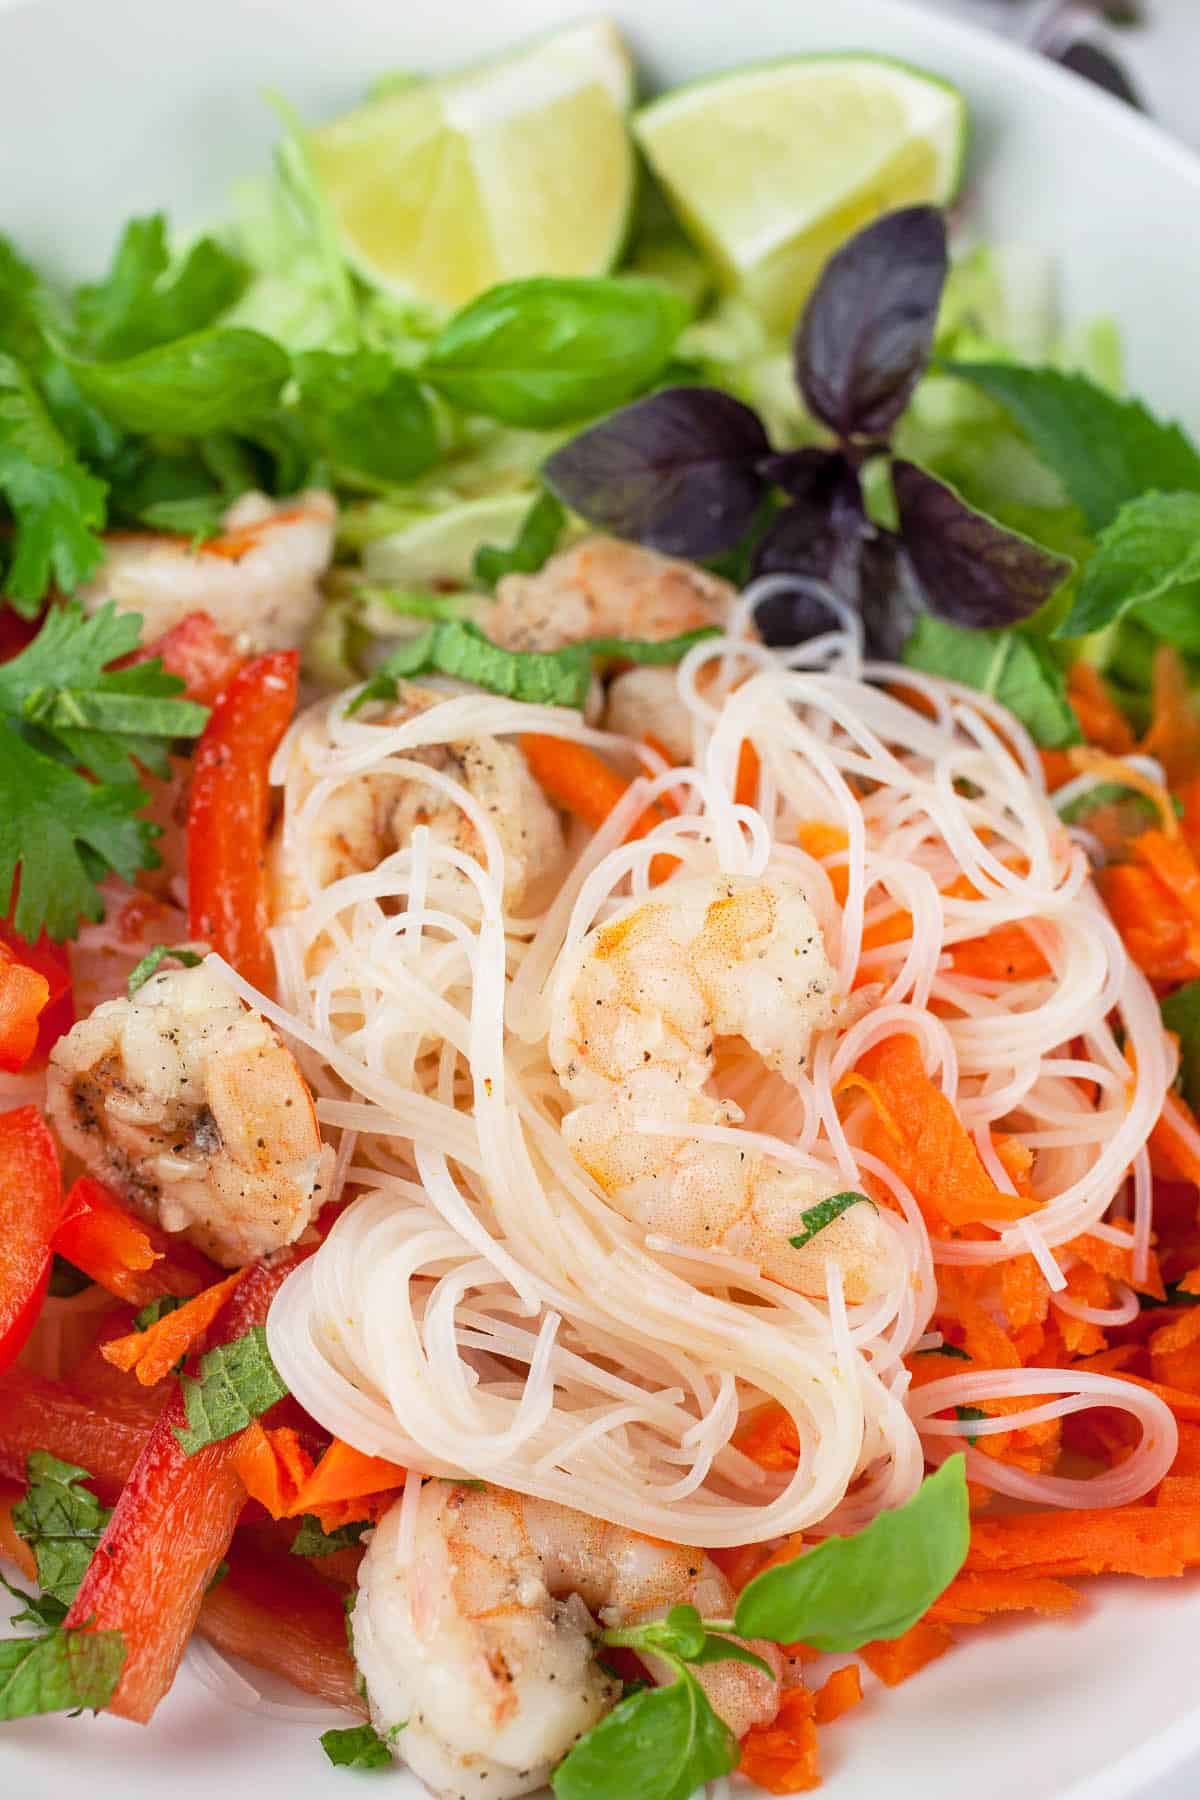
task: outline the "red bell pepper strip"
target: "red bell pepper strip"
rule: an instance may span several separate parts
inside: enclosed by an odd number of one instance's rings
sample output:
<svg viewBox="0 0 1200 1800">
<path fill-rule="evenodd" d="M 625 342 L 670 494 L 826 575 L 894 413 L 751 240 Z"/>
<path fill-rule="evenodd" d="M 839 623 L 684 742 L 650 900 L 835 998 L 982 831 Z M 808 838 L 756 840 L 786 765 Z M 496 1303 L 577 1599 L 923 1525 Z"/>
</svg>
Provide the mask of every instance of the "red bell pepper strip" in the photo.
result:
<svg viewBox="0 0 1200 1800">
<path fill-rule="evenodd" d="M 295 710 L 298 681 L 298 654 L 277 651 L 255 659 L 238 672 L 212 712 L 195 754 L 188 818 L 187 847 L 190 935 L 208 944 L 259 989 L 269 987 L 274 967 L 266 934 L 269 920 L 265 861 L 269 818 L 269 765 Z"/>
<path fill-rule="evenodd" d="M 155 641 L 145 645 L 127 660 L 136 664 L 158 656 L 167 672 L 183 680 L 185 684 L 183 697 L 202 705 L 212 706 L 247 659 L 207 613 L 194 611 Z"/>
<path fill-rule="evenodd" d="M 63 1208 L 60 1170 L 54 1141 L 37 1106 L 26 1106 L 0 1114 L 0 1371 L 12 1363 L 28 1338 L 44 1300 L 52 1261 L 51 1241 Z"/>
<path fill-rule="evenodd" d="M 17 962 L 32 970 L 45 979 L 48 991 L 45 1003 L 38 1018 L 37 1040 L 32 1059 L 36 1065 L 44 1061 L 53 1045 L 75 1022 L 71 969 L 66 946 L 56 944 L 44 933 L 33 943 L 29 943 L 5 920 L 0 920 L 0 958 L 7 950 Z"/>
<path fill-rule="evenodd" d="M 0 1476 L 24 1483 L 28 1454 L 42 1448 L 61 1460 L 88 1469 L 99 1497 L 107 1503 L 120 1491 L 146 1444 L 150 1430 L 149 1423 L 120 1418 L 64 1386 L 17 1365 L 0 1375 Z"/>
<path fill-rule="evenodd" d="M 6 945 L 0 944 L 0 1069 L 12 1072 L 19 1070 L 29 1061 L 37 1048 L 40 1017 L 49 1001 L 49 985 L 43 975 L 16 958 Z"/>
<path fill-rule="evenodd" d="M 127 1655 L 109 1710 L 144 1724 L 171 1685 L 216 1569 L 227 1552 L 246 1494 L 235 1468 L 240 1432 L 186 1456 L 174 1432 L 187 1423 L 182 1389 L 177 1386 L 165 1405 L 128 1480 L 67 1617 L 66 1625 L 122 1631 Z M 230 1342 L 265 1320 L 272 1298 L 302 1253 L 292 1253 L 269 1267 L 261 1263 L 247 1273 L 213 1327 L 209 1344 Z"/>
<path fill-rule="evenodd" d="M 54 1250 L 114 1295 L 138 1308 L 166 1294 L 187 1299 L 221 1278 L 216 1266 L 193 1246 L 130 1214 L 111 1190 L 92 1177 L 81 1177 L 71 1186 L 53 1241 Z"/>
<path fill-rule="evenodd" d="M 361 1715 L 367 1710 L 355 1686 L 355 1669 L 347 1648 L 344 1610 L 340 1593 L 299 1558 L 281 1551 L 269 1551 L 235 1540 L 229 1552 L 229 1572 L 203 1600 L 197 1629 L 223 1653 L 241 1656 L 255 1666 L 277 1673 L 304 1691 Z"/>
</svg>

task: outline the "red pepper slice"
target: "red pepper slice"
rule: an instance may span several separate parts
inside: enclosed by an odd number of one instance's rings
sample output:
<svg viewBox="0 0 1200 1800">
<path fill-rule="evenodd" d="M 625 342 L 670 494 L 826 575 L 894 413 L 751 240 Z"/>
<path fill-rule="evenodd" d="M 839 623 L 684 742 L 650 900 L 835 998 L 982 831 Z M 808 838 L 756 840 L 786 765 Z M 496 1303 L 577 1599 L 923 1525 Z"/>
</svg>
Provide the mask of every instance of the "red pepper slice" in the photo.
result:
<svg viewBox="0 0 1200 1800">
<path fill-rule="evenodd" d="M 128 659 L 130 663 L 143 662 L 155 657 L 160 658 L 166 671 L 185 682 L 184 698 L 206 706 L 213 705 L 246 660 L 229 636 L 220 630 L 208 613 L 194 611 L 155 641 L 145 645 Z"/>
<path fill-rule="evenodd" d="M 63 1207 L 58 1157 L 53 1139 L 38 1107 L 26 1106 L 0 1114 L 0 1369 L 6 1368 L 15 1358 L 29 1336 L 45 1295 L 52 1259 L 51 1240 Z"/>
<path fill-rule="evenodd" d="M 21 1069 L 35 1052 L 38 1042 L 40 1017 L 49 1001 L 49 986 L 44 976 L 14 957 L 5 945 L 0 945 L 0 1069 L 11 1072 Z"/>
<path fill-rule="evenodd" d="M 122 1631 L 127 1655 L 109 1710 L 144 1724 L 171 1685 L 213 1575 L 227 1550 L 246 1495 L 234 1465 L 242 1434 L 209 1445 L 188 1457 L 180 1446 L 174 1430 L 187 1422 L 181 1387 L 177 1387 L 163 1409 L 123 1491 L 67 1617 L 66 1625 Z M 292 1252 L 269 1267 L 260 1263 L 244 1277 L 209 1334 L 209 1344 L 230 1342 L 265 1320 L 273 1296 L 303 1253 Z"/>
<path fill-rule="evenodd" d="M 195 1247 L 130 1214 L 111 1190 L 93 1177 L 81 1177 L 71 1186 L 53 1240 L 53 1249 L 115 1296 L 139 1308 L 164 1295 L 191 1297 L 221 1278 L 219 1269 Z"/>
<path fill-rule="evenodd" d="M 37 1066 L 44 1063 L 51 1047 L 75 1022 L 71 970 L 67 946 L 55 944 L 44 932 L 33 944 L 24 939 L 7 920 L 0 920 L 0 959 L 9 951 L 14 960 L 44 978 L 48 992 L 37 1022 L 38 1026 L 32 1059 Z"/>
<path fill-rule="evenodd" d="M 149 1407 L 141 1420 L 117 1416 L 114 1410 L 17 1364 L 0 1377 L 0 1476 L 24 1483 L 28 1455 L 41 1448 L 60 1459 L 89 1470 L 96 1493 L 107 1504 L 116 1498 L 146 1444 L 150 1432 Z"/>
<path fill-rule="evenodd" d="M 274 652 L 252 660 L 235 675 L 211 714 L 195 755 L 188 819 L 187 849 L 190 935 L 207 943 L 258 988 L 269 988 L 274 965 L 266 935 L 269 920 L 265 861 L 269 818 L 268 766 L 295 710 L 298 684 L 298 655 L 294 652 Z"/>
</svg>

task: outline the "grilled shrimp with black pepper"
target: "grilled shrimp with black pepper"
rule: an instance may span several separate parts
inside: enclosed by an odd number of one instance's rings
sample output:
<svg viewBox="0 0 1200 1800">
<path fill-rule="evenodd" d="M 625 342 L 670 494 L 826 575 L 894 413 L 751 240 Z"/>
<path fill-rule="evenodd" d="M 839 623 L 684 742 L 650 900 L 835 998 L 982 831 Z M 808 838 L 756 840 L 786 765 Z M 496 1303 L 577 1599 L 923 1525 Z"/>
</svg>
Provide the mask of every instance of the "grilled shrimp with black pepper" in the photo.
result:
<svg viewBox="0 0 1200 1800">
<path fill-rule="evenodd" d="M 56 1043 L 49 1059 L 47 1108 L 64 1146 L 142 1215 L 186 1236 L 224 1267 L 239 1267 L 296 1240 L 311 1222 L 328 1188 L 334 1151 L 322 1145 L 311 1095 L 295 1059 L 265 1017 L 245 1005 L 225 981 L 202 967 L 154 974 L 133 997 L 105 1001 Z"/>
<path fill-rule="evenodd" d="M 703 1551 L 666 1544 L 559 1505 L 498 1488 L 431 1482 L 421 1492 L 411 1548 L 405 1553 L 400 1502 L 382 1518 L 362 1563 L 352 1625 L 355 1656 L 379 1732 L 435 1794 L 447 1800 L 508 1800 L 540 1789 L 568 1751 L 621 1698 L 621 1683 L 596 1659 L 600 1626 L 624 1628 L 662 1617 L 676 1604 L 692 1604 L 706 1617 L 729 1618 L 735 1599 L 727 1579 Z M 774 1645 L 753 1645 L 773 1674 L 731 1660 L 696 1670 L 714 1709 L 737 1736 L 774 1717 L 778 1707 L 780 1657 Z"/>
</svg>

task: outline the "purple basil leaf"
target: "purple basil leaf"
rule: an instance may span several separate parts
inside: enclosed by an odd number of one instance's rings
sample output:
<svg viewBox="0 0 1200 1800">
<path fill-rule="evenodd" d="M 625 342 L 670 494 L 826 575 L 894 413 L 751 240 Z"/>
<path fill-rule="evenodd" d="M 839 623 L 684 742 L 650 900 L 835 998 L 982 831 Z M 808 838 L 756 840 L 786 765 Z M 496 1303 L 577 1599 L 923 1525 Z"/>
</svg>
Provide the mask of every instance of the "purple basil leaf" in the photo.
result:
<svg viewBox="0 0 1200 1800">
<path fill-rule="evenodd" d="M 797 380 L 810 410 L 844 440 L 888 436 L 927 365 L 948 264 L 945 218 L 937 208 L 920 205 L 885 214 L 848 241 L 826 265 L 796 329 L 794 348 Z"/>
<path fill-rule="evenodd" d="M 1072 572 L 1073 565 L 971 508 L 948 486 L 913 463 L 896 460 L 892 472 L 903 544 L 931 612 L 960 626 L 990 628 L 1012 625 L 1032 615 Z"/>
<path fill-rule="evenodd" d="M 668 554 L 701 558 L 735 547 L 750 526 L 766 486 L 757 466 L 771 450 L 763 426 L 753 410 L 719 389 L 686 386 L 666 389 L 628 405 L 580 433 L 547 460 L 542 472 L 546 485 L 565 503 L 591 522 Z"/>
<path fill-rule="evenodd" d="M 804 501 L 823 493 L 828 497 L 848 465 L 841 451 L 810 447 L 781 452 L 772 452 L 759 463 L 760 473 L 772 484 L 781 488 L 794 499 Z"/>
<path fill-rule="evenodd" d="M 1060 51 L 1054 52 L 1053 60 L 1112 95 L 1139 110 L 1145 110 L 1143 100 L 1124 67 L 1101 46 L 1085 38 L 1077 38 Z"/>
<path fill-rule="evenodd" d="M 863 622 L 865 653 L 869 658 L 897 662 L 910 635 L 921 605 L 920 590 L 897 535 L 885 530 L 879 530 L 863 541 L 859 568 L 860 610 Z"/>
</svg>

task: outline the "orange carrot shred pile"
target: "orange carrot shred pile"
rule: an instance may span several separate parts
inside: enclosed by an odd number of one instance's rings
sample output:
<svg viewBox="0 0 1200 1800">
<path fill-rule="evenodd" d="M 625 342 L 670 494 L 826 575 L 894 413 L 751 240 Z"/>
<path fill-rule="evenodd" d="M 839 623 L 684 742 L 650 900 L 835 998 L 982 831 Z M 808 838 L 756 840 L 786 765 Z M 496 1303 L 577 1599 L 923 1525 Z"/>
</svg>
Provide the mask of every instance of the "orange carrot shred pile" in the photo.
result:
<svg viewBox="0 0 1200 1800">
<path fill-rule="evenodd" d="M 872 1672 L 889 1687 L 898 1685 L 917 1673 L 951 1647 L 954 1638 L 943 1626 L 922 1618 L 901 1636 L 895 1639 L 871 1643 L 863 1647 L 860 1654 Z"/>
<path fill-rule="evenodd" d="M 367 1455 L 340 1439 L 334 1439 L 297 1494 L 289 1511 L 334 1517 L 336 1508 L 387 1492 L 389 1498 L 406 1480 L 406 1469 L 383 1458 Z M 360 1505 L 346 1520 L 339 1517 L 340 1524 L 367 1517 Z"/>
<path fill-rule="evenodd" d="M 840 1717 L 863 1700 L 861 1674 L 858 1665 L 852 1663 L 833 1671 L 815 1695 L 815 1719 L 818 1724 L 827 1724 Z"/>
<path fill-rule="evenodd" d="M 143 1331 L 108 1340 L 100 1348 L 103 1357 L 121 1370 L 134 1373 L 141 1385 L 150 1386 L 162 1380 L 169 1374 L 181 1357 L 186 1356 L 212 1323 L 247 1271 L 237 1270 L 225 1280 L 203 1291 L 176 1310 L 166 1314 Z"/>
<path fill-rule="evenodd" d="M 295 1431 L 288 1427 L 265 1428 L 255 1419 L 241 1433 L 233 1465 L 249 1495 L 256 1500 L 277 1520 L 293 1511 L 296 1497 L 311 1476 L 313 1467 L 312 1460 Z"/>
<path fill-rule="evenodd" d="M 788 1795 L 811 1790 L 820 1784 L 814 1696 L 808 1689 L 794 1688 L 784 1691 L 776 1718 L 769 1725 L 756 1725 L 742 1738 L 739 1773 L 773 1795 Z"/>
</svg>

